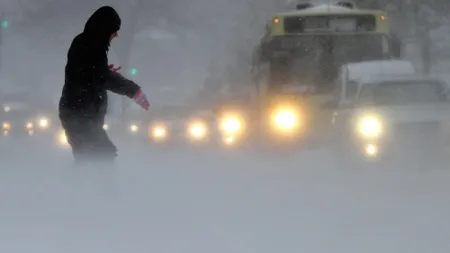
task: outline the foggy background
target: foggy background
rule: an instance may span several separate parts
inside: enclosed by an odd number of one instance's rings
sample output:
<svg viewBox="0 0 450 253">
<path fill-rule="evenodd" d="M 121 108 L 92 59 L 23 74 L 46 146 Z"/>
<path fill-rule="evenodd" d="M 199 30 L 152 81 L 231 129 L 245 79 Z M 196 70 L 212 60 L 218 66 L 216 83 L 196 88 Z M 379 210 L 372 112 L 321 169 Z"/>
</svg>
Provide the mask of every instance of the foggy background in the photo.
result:
<svg viewBox="0 0 450 253">
<path fill-rule="evenodd" d="M 0 79 L 2 92 L 25 91 L 57 101 L 59 97 L 63 79 L 66 52 L 74 36 L 82 31 L 85 22 L 95 9 L 102 5 L 110 5 L 116 8 L 121 16 L 123 23 L 119 38 L 114 41 L 109 56 L 110 63 L 126 66 L 125 75 L 131 67 L 137 69 L 137 74 L 134 78 L 149 94 L 153 104 L 181 105 L 206 100 L 207 96 L 217 95 L 217 91 L 228 92 L 235 91 L 250 83 L 250 67 L 252 50 L 256 46 L 263 34 L 265 25 L 275 12 L 295 8 L 296 0 L 190 0 L 186 1 L 176 0 L 165 1 L 161 0 L 105 1 L 101 0 L 85 1 L 63 0 L 3 0 L 0 4 L 0 12 L 5 20 L 9 21 L 9 27 L 3 31 L 2 64 Z M 404 58 L 411 60 L 423 71 L 445 71 L 450 53 L 449 21 L 447 15 L 450 8 L 446 1 L 384 0 L 355 1 L 361 7 L 379 8 L 389 11 L 393 32 L 402 39 Z M 113 103 L 113 108 L 118 109 L 118 105 L 119 101 Z"/>
<path fill-rule="evenodd" d="M 109 57 L 110 63 L 125 65 L 137 69 L 136 81 L 149 93 L 153 103 L 180 104 L 190 102 L 202 87 L 209 71 L 222 73 L 227 68 L 233 68 L 241 51 L 247 56 L 251 54 L 251 43 L 257 42 L 258 38 L 253 35 L 261 35 L 264 30 L 264 21 L 269 19 L 269 13 L 263 12 L 266 17 L 258 22 L 252 21 L 255 13 L 250 9 L 257 3 L 256 8 L 269 11 L 274 3 L 265 4 L 261 2 L 249 3 L 242 1 L 210 1 L 204 0 L 182 1 L 58 1 L 15 1 L 5 0 L 0 7 L 2 12 L 10 24 L 4 35 L 1 82 L 4 89 L 27 91 L 58 99 L 62 84 L 67 50 L 73 37 L 83 30 L 84 24 L 95 9 L 102 5 L 111 5 L 117 9 L 122 19 L 122 28 L 118 38 L 113 42 Z M 129 49 L 128 63 L 118 60 Z"/>
</svg>

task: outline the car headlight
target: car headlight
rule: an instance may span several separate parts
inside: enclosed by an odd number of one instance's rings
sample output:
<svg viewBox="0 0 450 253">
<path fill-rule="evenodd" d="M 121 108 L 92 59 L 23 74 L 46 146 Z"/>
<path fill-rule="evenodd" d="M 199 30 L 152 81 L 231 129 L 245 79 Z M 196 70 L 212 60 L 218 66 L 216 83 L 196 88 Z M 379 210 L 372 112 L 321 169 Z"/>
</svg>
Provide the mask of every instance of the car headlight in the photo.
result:
<svg viewBox="0 0 450 253">
<path fill-rule="evenodd" d="M 4 122 L 3 125 L 3 134 L 4 136 L 8 136 L 12 127 L 10 123 L 8 122 Z"/>
<path fill-rule="evenodd" d="M 168 134 L 168 131 L 166 126 L 162 125 L 156 125 L 158 126 L 153 126 L 151 129 L 151 137 L 156 140 L 161 140 L 166 138 Z"/>
<path fill-rule="evenodd" d="M 25 126 L 26 129 L 28 130 L 32 130 L 34 126 L 32 122 L 27 122 Z"/>
<path fill-rule="evenodd" d="M 39 119 L 38 122 L 39 128 L 44 130 L 49 128 L 50 124 L 50 120 L 48 118 L 44 117 L 43 117 Z"/>
<path fill-rule="evenodd" d="M 131 125 L 130 126 L 130 130 L 132 133 L 136 133 L 140 130 L 139 129 L 138 125 L 134 124 L 133 124 Z"/>
<path fill-rule="evenodd" d="M 7 122 L 4 122 L 3 125 L 3 130 L 4 130 L 8 131 L 12 129 L 12 127 L 11 123 Z"/>
<path fill-rule="evenodd" d="M 233 145 L 235 142 L 235 138 L 231 136 L 228 136 L 224 138 L 223 139 L 224 144 L 229 145 Z"/>
<path fill-rule="evenodd" d="M 68 142 L 67 136 L 65 132 L 66 131 L 61 131 L 58 135 L 58 144 L 62 146 L 68 146 L 69 143 Z"/>
<path fill-rule="evenodd" d="M 241 119 L 235 116 L 231 116 L 224 118 L 221 123 L 221 128 L 225 133 L 230 134 L 234 134 L 238 133 L 242 131 L 243 123 Z"/>
<path fill-rule="evenodd" d="M 109 125 L 107 124 L 103 124 L 103 128 L 105 131 L 109 130 Z"/>
<path fill-rule="evenodd" d="M 369 144 L 364 147 L 364 152 L 365 156 L 370 157 L 376 157 L 379 151 L 377 146 L 374 144 Z"/>
<path fill-rule="evenodd" d="M 369 138 L 378 138 L 382 133 L 383 128 L 381 120 L 378 117 L 374 116 L 363 116 L 358 122 L 357 129 L 360 134 L 364 137 Z"/>
<path fill-rule="evenodd" d="M 32 122 L 27 122 L 25 126 L 25 128 L 27 132 L 30 135 L 28 136 L 32 136 L 34 133 L 34 126 Z"/>
<path fill-rule="evenodd" d="M 206 137 L 207 133 L 207 128 L 205 123 L 201 122 L 192 122 L 188 127 L 188 133 L 191 138 L 196 139 L 202 139 Z"/>
</svg>

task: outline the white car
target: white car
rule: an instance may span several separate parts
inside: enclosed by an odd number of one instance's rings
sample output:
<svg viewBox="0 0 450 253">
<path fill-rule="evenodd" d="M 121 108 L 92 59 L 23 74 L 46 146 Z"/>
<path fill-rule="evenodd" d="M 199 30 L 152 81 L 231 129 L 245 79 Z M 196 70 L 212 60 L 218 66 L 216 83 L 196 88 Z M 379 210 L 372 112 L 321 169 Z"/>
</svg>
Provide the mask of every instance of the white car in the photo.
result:
<svg viewBox="0 0 450 253">
<path fill-rule="evenodd" d="M 374 77 L 392 75 L 415 75 L 417 72 L 414 66 L 411 62 L 403 60 L 379 60 L 377 61 L 369 61 L 346 64 L 341 67 L 339 73 L 336 86 L 338 88 L 336 91 L 340 96 L 339 100 L 343 103 L 352 98 L 355 94 L 357 87 L 357 83 L 366 80 L 367 78 Z"/>
<path fill-rule="evenodd" d="M 352 100 L 340 101 L 333 115 L 332 121 L 334 138 L 333 143 L 338 157 L 348 159 L 358 158 L 358 161 L 377 158 L 399 158 L 403 156 L 407 160 L 414 158 L 419 158 L 423 160 L 423 156 L 436 158 L 436 155 L 441 154 L 446 148 L 450 139 L 450 98 L 447 84 L 440 79 L 436 78 L 414 75 L 400 76 L 373 77 L 358 83 L 355 94 Z M 385 161 L 390 159 L 380 159 Z"/>
</svg>

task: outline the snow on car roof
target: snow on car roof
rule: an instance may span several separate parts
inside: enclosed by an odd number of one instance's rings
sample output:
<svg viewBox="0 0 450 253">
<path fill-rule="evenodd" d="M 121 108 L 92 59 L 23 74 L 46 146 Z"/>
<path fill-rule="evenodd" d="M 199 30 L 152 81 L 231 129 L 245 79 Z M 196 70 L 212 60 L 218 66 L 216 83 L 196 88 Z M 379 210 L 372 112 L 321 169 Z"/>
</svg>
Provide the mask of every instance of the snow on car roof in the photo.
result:
<svg viewBox="0 0 450 253">
<path fill-rule="evenodd" d="M 416 74 L 417 72 L 414 66 L 411 62 L 402 60 L 380 60 L 376 61 L 370 61 L 348 64 L 344 66 L 347 68 L 349 74 L 348 78 L 349 80 L 360 81 L 364 80 L 373 76 L 398 75 L 405 75 Z"/>
<path fill-rule="evenodd" d="M 432 76 L 427 75 L 415 74 L 411 74 L 409 75 L 390 75 L 378 76 L 374 76 L 367 78 L 361 82 L 360 81 L 360 85 L 369 85 L 382 82 L 392 82 L 399 81 L 397 82 L 414 81 L 442 81 L 440 78 Z"/>
</svg>

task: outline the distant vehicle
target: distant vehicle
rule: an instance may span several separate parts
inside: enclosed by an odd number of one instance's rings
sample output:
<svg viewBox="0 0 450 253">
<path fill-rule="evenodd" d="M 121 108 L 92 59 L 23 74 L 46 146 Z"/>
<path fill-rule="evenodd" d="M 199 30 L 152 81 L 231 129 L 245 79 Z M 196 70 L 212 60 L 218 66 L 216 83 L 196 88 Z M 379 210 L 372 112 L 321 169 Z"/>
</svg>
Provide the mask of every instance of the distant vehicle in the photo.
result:
<svg viewBox="0 0 450 253">
<path fill-rule="evenodd" d="M 339 94 L 339 96 L 335 96 L 339 101 L 339 103 L 349 103 L 355 97 L 358 86 L 358 83 L 372 77 L 399 75 L 409 75 L 418 74 L 414 66 L 411 62 L 403 60 L 381 60 L 379 61 L 370 61 L 346 64 L 340 68 L 335 90 L 334 92 Z"/>
<path fill-rule="evenodd" d="M 111 136 L 117 135 L 122 137 L 125 140 L 150 142 L 159 146 L 181 146 L 186 145 L 191 146 L 196 144 L 207 145 L 211 144 L 217 137 L 217 128 L 214 121 L 215 117 L 213 109 L 203 109 L 196 106 L 186 105 L 184 106 L 159 106 L 153 107 L 151 114 L 144 114 L 140 113 L 132 114 L 128 114 L 118 120 L 111 117 L 107 117 L 107 124 L 108 131 L 111 131 Z"/>
<path fill-rule="evenodd" d="M 3 104 L 2 112 L 0 113 L 0 117 L 2 124 L 3 136 L 32 136 L 35 131 L 35 126 L 34 119 L 36 116 L 35 108 L 28 104 L 18 101 L 14 101 L 6 100 Z"/>
<path fill-rule="evenodd" d="M 258 93 L 257 98 L 260 128 L 262 132 L 284 137 L 289 132 L 286 139 L 293 140 L 292 133 L 296 132 L 295 138 L 301 142 L 309 137 L 314 138 L 325 135 L 329 128 L 330 111 L 320 110 L 320 105 L 331 97 L 336 85 L 340 68 L 346 64 L 368 61 L 385 60 L 391 60 L 400 57 L 399 40 L 391 33 L 387 15 L 384 11 L 359 9 L 352 1 L 331 1 L 324 4 L 305 3 L 297 5 L 297 9 L 275 14 L 266 26 L 266 33 L 254 50 L 251 77 Z"/>
<path fill-rule="evenodd" d="M 260 76 L 267 72 L 270 88 L 274 91 L 281 89 L 284 85 L 295 83 L 299 85 L 306 86 L 318 93 L 334 90 L 333 86 L 339 69 L 343 64 L 374 60 L 386 60 L 400 57 L 400 43 L 390 30 L 387 14 L 380 10 L 371 10 L 359 9 L 351 2 L 340 1 L 330 4 L 300 4 L 296 10 L 276 14 L 267 25 L 265 34 L 255 52 L 254 65 L 255 76 Z"/>
<path fill-rule="evenodd" d="M 403 75 L 395 76 L 372 77 L 356 83 L 354 99 L 343 102 L 344 96 L 339 96 L 340 102 L 333 116 L 333 143 L 337 156 L 344 159 L 365 161 L 372 160 L 404 157 L 409 160 L 427 155 L 436 158 L 447 150 L 450 139 L 450 132 L 448 126 L 450 119 L 450 99 L 448 86 L 445 82 L 437 78 L 417 75 Z"/>
</svg>

